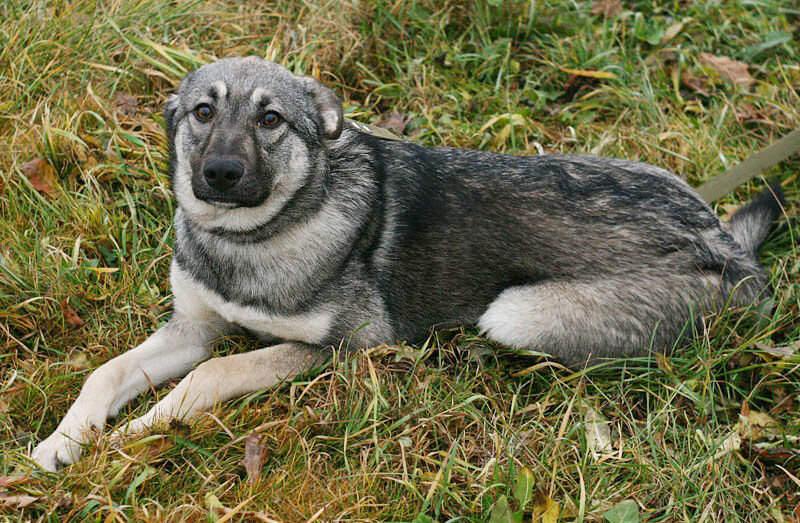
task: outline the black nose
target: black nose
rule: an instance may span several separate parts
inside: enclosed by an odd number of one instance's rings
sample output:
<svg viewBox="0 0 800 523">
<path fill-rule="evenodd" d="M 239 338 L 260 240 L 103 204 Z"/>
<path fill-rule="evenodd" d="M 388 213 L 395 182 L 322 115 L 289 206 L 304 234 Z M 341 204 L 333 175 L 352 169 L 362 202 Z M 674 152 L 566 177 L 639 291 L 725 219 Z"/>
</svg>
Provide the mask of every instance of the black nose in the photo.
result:
<svg viewBox="0 0 800 523">
<path fill-rule="evenodd" d="M 205 162 L 203 169 L 203 174 L 208 185 L 215 190 L 219 192 L 223 192 L 234 186 L 244 174 L 244 165 L 240 162 L 235 160 L 224 158 L 211 158 Z"/>
</svg>

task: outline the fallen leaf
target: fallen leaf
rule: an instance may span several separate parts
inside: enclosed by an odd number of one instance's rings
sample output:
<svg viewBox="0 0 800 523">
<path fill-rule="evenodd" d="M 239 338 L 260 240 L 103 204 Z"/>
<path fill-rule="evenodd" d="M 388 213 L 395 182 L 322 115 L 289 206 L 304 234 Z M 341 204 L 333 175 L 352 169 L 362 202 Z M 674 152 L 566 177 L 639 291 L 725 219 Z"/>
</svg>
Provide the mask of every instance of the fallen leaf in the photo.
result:
<svg viewBox="0 0 800 523">
<path fill-rule="evenodd" d="M 14 508 L 24 508 L 31 504 L 40 498 L 26 495 L 14 495 L 0 494 L 0 505 L 4 506 L 8 506 Z"/>
<path fill-rule="evenodd" d="M 503 495 L 495 502 L 492 508 L 489 519 L 489 523 L 514 523 L 514 521 L 511 510 L 508 503 L 507 497 Z"/>
<path fill-rule="evenodd" d="M 520 508 L 524 509 L 529 501 L 531 500 L 535 479 L 532 471 L 527 467 L 522 467 L 516 479 L 514 490 L 514 496 Z"/>
<path fill-rule="evenodd" d="M 538 492 L 534 498 L 534 504 L 532 510 L 532 521 L 535 522 L 540 521 L 543 523 L 553 523 L 557 522 L 561 512 L 559 504 L 541 492 Z"/>
<path fill-rule="evenodd" d="M 224 515 L 228 510 L 219 500 L 215 494 L 208 493 L 205 498 L 206 505 L 209 509 L 211 511 L 218 515 Z"/>
<path fill-rule="evenodd" d="M 267 449 L 260 442 L 261 436 L 252 431 L 245 439 L 245 456 L 240 463 L 245 467 L 249 481 L 252 485 L 257 482 L 261 468 L 265 460 Z"/>
<path fill-rule="evenodd" d="M 733 451 L 738 451 L 741 447 L 741 438 L 738 433 L 739 432 L 734 431 L 729 434 L 725 439 L 721 441 L 717 452 L 712 459 L 717 459 Z"/>
<path fill-rule="evenodd" d="M 24 475 L 10 476 L 0 476 L 0 488 L 5 488 L 12 485 L 29 482 L 30 478 L 29 473 Z"/>
<path fill-rule="evenodd" d="M 608 18 L 613 17 L 620 13 L 622 9 L 620 0 L 596 0 L 593 4 L 590 13 L 596 15 L 601 14 Z"/>
<path fill-rule="evenodd" d="M 798 348 L 800 348 L 800 342 L 792 344 L 788 346 L 778 347 L 769 346 L 761 342 L 756 342 L 755 345 L 758 349 L 778 358 L 782 359 L 791 357 L 797 354 Z"/>
<path fill-rule="evenodd" d="M 689 70 L 682 70 L 680 78 L 682 85 L 692 90 L 705 97 L 709 97 L 710 93 L 708 89 L 708 84 L 709 80 L 707 76 L 697 76 Z"/>
<path fill-rule="evenodd" d="M 77 328 L 83 326 L 85 322 L 80 317 L 77 313 L 69 304 L 67 299 L 61 300 L 61 309 L 64 316 L 66 322 L 69 326 Z"/>
<path fill-rule="evenodd" d="M 714 55 L 709 53 L 700 53 L 699 58 L 700 62 L 711 67 L 721 74 L 722 76 L 736 85 L 745 87 L 749 86 L 756 81 L 748 72 L 749 65 L 744 62 L 733 60 L 727 57 Z"/>
<path fill-rule="evenodd" d="M 733 427 L 743 439 L 748 439 L 773 438 L 779 436 L 779 425 L 773 418 L 766 413 L 754 410 L 750 410 L 745 403 L 739 416 L 739 422 Z"/>
<path fill-rule="evenodd" d="M 782 447 L 759 447 L 760 444 L 752 444 L 748 443 L 742 447 L 743 453 L 752 461 L 758 460 L 774 464 L 785 464 L 791 460 L 797 460 L 800 464 L 800 450 Z"/>
<path fill-rule="evenodd" d="M 84 352 L 78 352 L 66 363 L 70 366 L 76 369 L 85 369 L 89 367 L 89 362 L 87 357 Z"/>
<path fill-rule="evenodd" d="M 391 114 L 383 114 L 375 124 L 377 126 L 394 132 L 398 134 L 403 134 L 406 128 L 410 118 L 395 110 L 393 110 Z"/>
<path fill-rule="evenodd" d="M 44 158 L 36 158 L 21 165 L 21 169 L 35 189 L 43 193 L 50 198 L 56 198 L 60 193 L 55 170 Z"/>
<path fill-rule="evenodd" d="M 639 508 L 637 503 L 633 500 L 625 500 L 611 508 L 603 514 L 604 520 L 610 523 L 637 523 L 640 521 Z"/>
<path fill-rule="evenodd" d="M 0 413 L 3 413 L 8 411 L 9 407 L 7 403 L 1 398 L 0 399 Z"/>
<path fill-rule="evenodd" d="M 584 428 L 587 445 L 595 460 L 612 450 L 610 424 L 599 412 L 587 404 L 584 404 L 583 414 L 584 418 Z"/>
<path fill-rule="evenodd" d="M 559 67 L 559 69 L 565 72 L 578 76 L 593 78 L 598 79 L 614 79 L 617 77 L 614 73 L 607 71 L 588 70 L 580 69 L 571 69 L 567 68 Z"/>
<path fill-rule="evenodd" d="M 661 39 L 661 44 L 664 44 L 670 41 L 682 31 L 685 24 L 692 20 L 690 18 L 685 18 L 679 22 L 673 24 L 667 28 L 663 35 Z"/>
<path fill-rule="evenodd" d="M 117 112 L 130 116 L 135 115 L 138 111 L 138 101 L 137 96 L 118 92 L 113 101 L 113 106 Z"/>
</svg>

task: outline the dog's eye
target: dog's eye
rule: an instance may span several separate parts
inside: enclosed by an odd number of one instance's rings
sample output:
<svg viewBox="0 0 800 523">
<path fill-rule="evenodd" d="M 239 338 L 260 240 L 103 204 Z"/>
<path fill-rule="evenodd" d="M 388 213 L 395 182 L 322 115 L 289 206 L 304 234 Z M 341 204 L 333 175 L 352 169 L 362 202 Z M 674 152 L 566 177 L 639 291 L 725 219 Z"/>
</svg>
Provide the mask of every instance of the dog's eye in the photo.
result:
<svg viewBox="0 0 800 523">
<path fill-rule="evenodd" d="M 267 111 L 262 118 L 262 124 L 268 127 L 273 127 L 277 125 L 281 122 L 281 116 L 274 111 Z"/>
<path fill-rule="evenodd" d="M 195 108 L 194 113 L 197 119 L 204 122 L 208 121 L 214 116 L 214 111 L 210 105 L 206 104 L 201 104 Z"/>
</svg>

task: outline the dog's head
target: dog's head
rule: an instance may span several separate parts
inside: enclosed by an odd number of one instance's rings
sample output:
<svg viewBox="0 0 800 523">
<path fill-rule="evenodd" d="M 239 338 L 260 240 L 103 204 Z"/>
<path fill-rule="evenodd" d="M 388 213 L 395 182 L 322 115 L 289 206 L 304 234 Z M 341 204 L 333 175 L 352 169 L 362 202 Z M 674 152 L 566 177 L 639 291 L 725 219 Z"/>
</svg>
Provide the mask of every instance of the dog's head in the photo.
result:
<svg viewBox="0 0 800 523">
<path fill-rule="evenodd" d="M 325 141 L 338 138 L 342 131 L 343 117 L 341 101 L 332 91 L 313 78 L 295 75 L 280 65 L 255 57 L 224 59 L 202 67 L 187 76 L 182 82 L 177 93 L 168 100 L 164 112 L 172 157 L 172 181 L 178 204 L 190 218 L 204 228 L 246 231 L 269 222 L 283 207 L 314 175 L 324 171 Z"/>
</svg>

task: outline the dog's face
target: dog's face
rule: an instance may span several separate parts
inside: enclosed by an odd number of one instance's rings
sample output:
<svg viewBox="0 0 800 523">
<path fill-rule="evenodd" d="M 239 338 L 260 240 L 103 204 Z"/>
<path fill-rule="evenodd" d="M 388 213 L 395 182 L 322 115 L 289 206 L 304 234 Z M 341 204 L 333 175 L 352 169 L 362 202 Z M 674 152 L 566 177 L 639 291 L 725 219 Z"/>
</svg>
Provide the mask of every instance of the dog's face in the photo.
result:
<svg viewBox="0 0 800 523">
<path fill-rule="evenodd" d="M 173 188 L 179 205 L 193 221 L 204 228 L 243 231 L 251 230 L 270 221 L 292 197 L 315 174 L 323 170 L 324 140 L 339 138 L 343 122 L 341 102 L 333 92 L 312 78 L 296 76 L 280 65 L 255 57 L 225 59 L 202 67 L 185 78 L 178 91 L 166 104 L 164 114 L 171 147 Z"/>
</svg>

